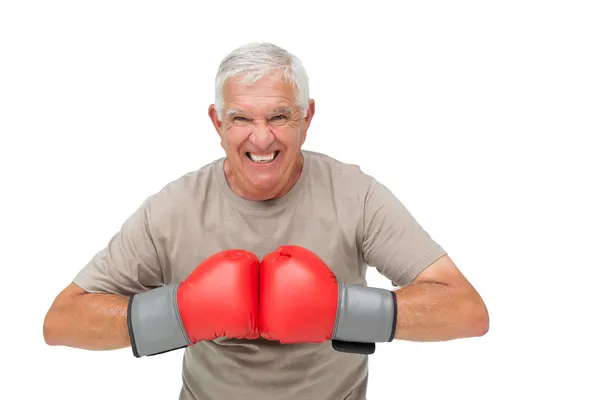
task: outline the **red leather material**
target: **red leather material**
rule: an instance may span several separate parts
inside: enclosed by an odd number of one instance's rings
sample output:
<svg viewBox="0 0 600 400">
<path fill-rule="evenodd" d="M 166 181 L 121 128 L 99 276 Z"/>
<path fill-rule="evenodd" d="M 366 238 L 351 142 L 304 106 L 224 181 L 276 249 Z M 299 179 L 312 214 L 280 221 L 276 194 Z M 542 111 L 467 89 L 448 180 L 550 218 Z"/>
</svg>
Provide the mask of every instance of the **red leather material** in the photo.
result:
<svg viewBox="0 0 600 400">
<path fill-rule="evenodd" d="M 215 254 L 201 263 L 179 287 L 177 297 L 179 309 L 183 324 L 188 335 L 193 343 L 203 340 L 212 340 L 219 337 L 228 337 L 242 339 L 254 339 L 259 337 L 258 324 L 258 291 L 259 285 L 258 278 L 260 261 L 254 254 L 241 250 L 227 250 Z"/>
<path fill-rule="evenodd" d="M 319 257 L 303 247 L 289 245 L 280 247 L 274 252 L 264 257 L 260 267 L 259 312 L 259 324 L 261 336 L 270 340 L 278 340 L 282 343 L 315 343 L 331 340 L 336 319 L 338 299 L 338 284 L 335 275 Z"/>
</svg>

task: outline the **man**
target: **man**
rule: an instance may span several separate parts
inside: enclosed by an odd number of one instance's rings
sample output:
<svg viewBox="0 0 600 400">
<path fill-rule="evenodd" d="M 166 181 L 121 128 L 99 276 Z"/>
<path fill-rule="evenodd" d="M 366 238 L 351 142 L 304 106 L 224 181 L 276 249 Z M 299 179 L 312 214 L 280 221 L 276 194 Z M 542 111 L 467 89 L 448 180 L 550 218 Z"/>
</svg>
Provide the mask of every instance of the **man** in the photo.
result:
<svg viewBox="0 0 600 400">
<path fill-rule="evenodd" d="M 376 342 L 385 347 L 389 340 L 440 341 L 484 335 L 488 328 L 488 315 L 484 302 L 439 244 L 432 239 L 402 204 L 387 188 L 355 166 L 302 148 L 316 107 L 309 95 L 308 78 L 299 59 L 272 44 L 260 43 L 239 47 L 221 62 L 216 79 L 216 102 L 208 109 L 226 156 L 172 181 L 142 204 L 108 243 L 57 297 L 44 320 L 44 334 L 47 344 L 99 350 L 131 347 L 135 356 L 144 357 L 184 348 L 181 399 L 365 399 L 367 383 L 367 358 Z M 367 287 L 365 276 L 367 266 L 373 266 L 400 288 L 394 291 Z"/>
</svg>

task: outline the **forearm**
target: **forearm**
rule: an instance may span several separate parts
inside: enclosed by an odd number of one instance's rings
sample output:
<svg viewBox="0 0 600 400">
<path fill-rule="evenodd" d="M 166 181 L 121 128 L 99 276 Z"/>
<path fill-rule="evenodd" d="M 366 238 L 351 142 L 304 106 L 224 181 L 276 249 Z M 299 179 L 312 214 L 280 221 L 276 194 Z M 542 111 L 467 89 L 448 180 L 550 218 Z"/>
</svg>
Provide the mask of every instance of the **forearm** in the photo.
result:
<svg viewBox="0 0 600 400">
<path fill-rule="evenodd" d="M 414 341 L 443 341 L 484 335 L 488 328 L 488 317 L 486 307 L 475 289 L 432 282 L 420 282 L 395 291 L 397 302 L 397 313 L 395 339 Z"/>
<path fill-rule="evenodd" d="M 103 294 L 87 293 L 72 297 L 60 304 L 55 304 L 46 316 L 44 323 L 44 336 L 47 343 L 51 345 L 59 345 L 90 350 L 113 350 L 128 347 L 130 343 L 127 320 L 128 297 L 110 294 Z"/>
</svg>

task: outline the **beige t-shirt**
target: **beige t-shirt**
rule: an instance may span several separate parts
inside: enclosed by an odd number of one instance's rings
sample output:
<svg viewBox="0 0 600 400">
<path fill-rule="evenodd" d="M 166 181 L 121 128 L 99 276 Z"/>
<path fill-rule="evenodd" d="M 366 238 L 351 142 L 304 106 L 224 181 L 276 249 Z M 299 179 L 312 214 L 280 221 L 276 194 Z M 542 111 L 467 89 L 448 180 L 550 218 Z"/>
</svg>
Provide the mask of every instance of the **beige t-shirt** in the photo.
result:
<svg viewBox="0 0 600 400">
<path fill-rule="evenodd" d="M 248 201 L 235 195 L 226 182 L 223 170 L 224 157 L 172 181 L 145 201 L 110 240 L 75 277 L 73 282 L 90 292 L 105 292 L 129 295 L 185 279 L 197 265 L 214 253 L 231 248 L 246 249 L 261 258 L 281 245 L 292 244 L 303 246 L 315 253 L 328 264 L 339 280 L 355 284 L 366 284 L 366 267 L 372 266 L 398 286 L 405 286 L 430 264 L 446 253 L 418 223 L 398 199 L 384 186 L 355 165 L 344 163 L 321 153 L 303 151 L 304 164 L 300 179 L 290 192 L 278 199 L 261 202 Z M 210 400 L 234 399 L 257 400 L 281 399 L 340 400 L 365 399 L 368 375 L 368 356 L 335 352 L 330 343 L 285 345 L 262 339 L 253 340 L 220 339 L 198 343 L 184 350 L 181 399 Z"/>
</svg>

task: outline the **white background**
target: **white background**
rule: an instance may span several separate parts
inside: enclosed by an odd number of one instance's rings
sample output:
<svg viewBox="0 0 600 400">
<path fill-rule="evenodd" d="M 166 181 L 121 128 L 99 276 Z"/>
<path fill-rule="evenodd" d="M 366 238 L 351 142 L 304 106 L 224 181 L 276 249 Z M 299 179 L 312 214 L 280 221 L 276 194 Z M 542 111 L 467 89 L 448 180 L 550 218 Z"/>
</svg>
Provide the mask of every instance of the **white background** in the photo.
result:
<svg viewBox="0 0 600 400">
<path fill-rule="evenodd" d="M 143 398 L 175 399 L 179 393 L 182 351 L 136 360 L 128 349 L 101 353 L 45 345 L 42 334 L 43 317 L 56 295 L 144 199 L 168 182 L 223 155 L 206 111 L 213 98 L 213 78 L 221 58 L 233 48 L 251 41 L 271 41 L 299 55 L 308 71 L 317 110 L 305 147 L 360 166 L 392 189 L 436 240 L 441 243 L 484 298 L 491 314 L 490 332 L 484 337 L 440 343 L 395 342 L 379 348 L 370 360 L 369 399 L 528 399 L 556 395 L 560 398 L 598 399 L 598 348 L 599 206 L 600 60 L 600 14 L 593 1 L 433 1 L 393 3 L 263 2 L 69 1 L 4 1 L 0 7 L 0 201 L 2 342 L 0 398 L 122 399 Z M 370 285 L 387 287 L 388 283 L 375 273 L 368 274 Z"/>
</svg>

